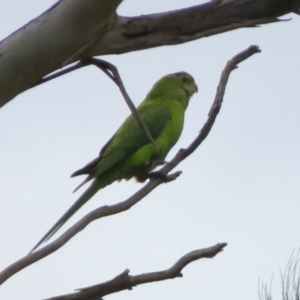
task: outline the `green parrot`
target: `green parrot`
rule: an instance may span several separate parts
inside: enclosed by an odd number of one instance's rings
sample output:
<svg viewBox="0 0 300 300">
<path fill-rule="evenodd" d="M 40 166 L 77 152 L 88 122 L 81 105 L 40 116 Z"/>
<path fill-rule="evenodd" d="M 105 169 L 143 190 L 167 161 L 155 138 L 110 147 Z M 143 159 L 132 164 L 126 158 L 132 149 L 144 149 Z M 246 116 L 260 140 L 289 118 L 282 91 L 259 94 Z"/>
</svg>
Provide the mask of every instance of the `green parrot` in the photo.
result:
<svg viewBox="0 0 300 300">
<path fill-rule="evenodd" d="M 157 145 L 153 145 L 142 129 L 132 115 L 128 117 L 117 131 L 101 150 L 99 156 L 82 168 L 72 174 L 71 177 L 82 175 L 88 175 L 84 181 L 75 190 L 75 191 L 88 181 L 93 180 L 91 184 L 88 188 L 60 219 L 56 222 L 31 251 L 32 252 L 42 243 L 47 240 L 78 210 L 101 189 L 117 180 L 136 178 L 138 182 L 143 182 L 148 178 L 150 173 L 157 165 L 162 163 L 170 150 L 180 137 L 183 128 L 185 111 L 193 94 L 199 90 L 192 76 L 185 72 L 179 72 L 172 74 L 166 75 L 156 82 L 142 103 L 137 107 L 137 111 L 147 127 Z"/>
</svg>

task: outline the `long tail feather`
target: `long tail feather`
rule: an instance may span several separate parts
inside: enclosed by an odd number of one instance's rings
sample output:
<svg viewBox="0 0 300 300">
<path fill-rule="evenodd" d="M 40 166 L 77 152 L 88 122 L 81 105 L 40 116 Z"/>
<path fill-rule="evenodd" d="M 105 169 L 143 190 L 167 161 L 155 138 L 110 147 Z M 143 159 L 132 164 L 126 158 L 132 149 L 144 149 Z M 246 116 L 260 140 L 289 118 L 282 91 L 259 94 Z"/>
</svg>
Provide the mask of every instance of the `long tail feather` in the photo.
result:
<svg viewBox="0 0 300 300">
<path fill-rule="evenodd" d="M 89 187 L 79 198 L 66 212 L 50 229 L 34 247 L 29 253 L 33 252 L 36 249 L 44 242 L 51 238 L 60 228 L 71 217 L 90 199 L 101 189 L 110 184 L 115 180 L 115 173 L 112 172 L 111 174 L 107 174 L 107 176 L 95 179 L 91 184 Z"/>
</svg>

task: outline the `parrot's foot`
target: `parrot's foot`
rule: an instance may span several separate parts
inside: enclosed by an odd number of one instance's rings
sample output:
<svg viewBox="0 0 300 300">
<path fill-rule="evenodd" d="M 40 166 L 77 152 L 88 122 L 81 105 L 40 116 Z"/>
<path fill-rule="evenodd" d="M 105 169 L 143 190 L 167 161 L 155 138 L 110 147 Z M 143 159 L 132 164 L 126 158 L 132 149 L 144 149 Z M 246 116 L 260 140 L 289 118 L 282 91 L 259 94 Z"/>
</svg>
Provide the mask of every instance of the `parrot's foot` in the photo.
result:
<svg viewBox="0 0 300 300">
<path fill-rule="evenodd" d="M 148 176 L 149 179 L 154 179 L 158 178 L 163 180 L 163 181 L 167 182 L 169 181 L 168 176 L 163 173 L 159 171 L 155 171 L 148 174 Z"/>
</svg>

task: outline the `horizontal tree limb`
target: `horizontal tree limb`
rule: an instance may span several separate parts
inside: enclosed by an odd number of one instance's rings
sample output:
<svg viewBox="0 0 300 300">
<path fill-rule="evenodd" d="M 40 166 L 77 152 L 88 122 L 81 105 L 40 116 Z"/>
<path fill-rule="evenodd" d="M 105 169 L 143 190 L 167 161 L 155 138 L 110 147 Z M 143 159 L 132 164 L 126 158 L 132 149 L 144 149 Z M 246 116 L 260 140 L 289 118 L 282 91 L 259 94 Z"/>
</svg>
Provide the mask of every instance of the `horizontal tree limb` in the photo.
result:
<svg viewBox="0 0 300 300">
<path fill-rule="evenodd" d="M 170 279 L 173 279 L 178 277 L 182 277 L 181 271 L 182 273 L 183 268 L 194 261 L 204 258 L 212 258 L 218 254 L 223 251 L 224 247 L 226 247 L 228 243 L 220 243 L 211 247 L 205 248 L 198 250 L 193 251 L 185 255 L 178 260 L 173 266 L 168 269 L 162 271 L 149 273 L 138 275 L 133 276 L 129 275 L 129 270 L 126 270 L 119 275 L 112 279 L 104 283 L 98 284 L 90 287 L 78 289 L 79 291 L 71 294 L 54 297 L 45 300 L 100 300 L 104 296 L 125 290 L 130 290 L 134 287 L 143 284 Z"/>
<path fill-rule="evenodd" d="M 213 1 L 183 9 L 161 13 L 145 15 L 138 17 L 125 17 L 119 16 L 113 28 L 104 35 L 101 41 L 90 48 L 88 52 L 90 56 L 109 54 L 118 54 L 161 46 L 179 44 L 225 32 L 241 28 L 257 27 L 258 25 L 281 21 L 277 18 L 292 11 L 296 12 L 299 11 L 300 5 L 298 0 L 226 0 L 213 0 Z M 103 48 L 103 43 L 107 46 Z"/>
<path fill-rule="evenodd" d="M 299 13 L 300 0 L 215 0 L 199 5 L 174 11 L 136 17 L 115 16 L 115 11 L 121 0 L 64 0 L 57 3 L 54 7 L 24 26 L 0 43 L 0 108 L 20 93 L 28 89 L 48 74 L 55 71 L 68 64 L 97 55 L 118 54 L 161 46 L 179 44 L 209 36 L 240 28 L 253 27 L 263 24 L 279 21 L 278 17 L 291 12 Z M 79 17 L 82 22 L 77 22 Z"/>
</svg>

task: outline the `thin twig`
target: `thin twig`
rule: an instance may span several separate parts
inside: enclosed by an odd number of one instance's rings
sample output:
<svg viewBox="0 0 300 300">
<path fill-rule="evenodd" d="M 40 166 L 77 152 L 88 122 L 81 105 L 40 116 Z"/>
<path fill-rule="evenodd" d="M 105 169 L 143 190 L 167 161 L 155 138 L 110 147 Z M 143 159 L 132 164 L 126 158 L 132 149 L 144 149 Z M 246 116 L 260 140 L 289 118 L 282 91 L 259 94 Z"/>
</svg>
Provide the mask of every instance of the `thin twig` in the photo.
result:
<svg viewBox="0 0 300 300">
<path fill-rule="evenodd" d="M 46 300 L 83 300 L 100 299 L 104 296 L 125 290 L 130 290 L 134 287 L 138 285 L 159 281 L 177 278 L 182 276 L 181 272 L 183 269 L 185 267 L 192 262 L 204 258 L 212 258 L 222 251 L 227 244 L 225 243 L 220 243 L 211 247 L 205 248 L 198 250 L 193 251 L 187 254 L 182 257 L 172 266 L 168 269 L 162 271 L 154 272 L 133 276 L 129 275 L 129 270 L 126 270 L 111 280 L 106 282 L 89 287 L 80 289 L 76 292 L 71 294 L 53 297 Z"/>
<path fill-rule="evenodd" d="M 119 88 L 127 104 L 130 109 L 132 114 L 135 118 L 153 145 L 157 148 L 157 146 L 151 134 L 143 121 L 140 117 L 136 109 L 125 88 L 117 68 L 112 64 L 106 61 L 99 59 L 94 58 L 90 58 L 85 61 L 89 62 L 94 65 L 101 69 L 107 76 L 112 79 Z M 108 72 L 110 71 L 111 73 Z"/>
<path fill-rule="evenodd" d="M 147 184 L 131 197 L 124 201 L 114 205 L 100 207 L 89 213 L 76 223 L 58 238 L 46 246 L 28 255 L 12 264 L 0 273 L 0 285 L 16 273 L 37 261 L 49 255 L 61 247 L 66 243 L 74 236 L 83 229 L 91 222 L 97 219 L 108 216 L 120 213 L 129 209 L 147 195 L 155 188 L 159 185 L 164 182 L 162 179 L 156 178 L 150 180 Z M 260 52 L 259 48 L 256 46 L 250 46 L 249 48 L 235 56 L 227 63 L 220 80 L 217 90 L 216 96 L 206 122 L 203 126 L 200 132 L 194 141 L 190 144 L 188 148 L 184 150 L 182 149 L 176 154 L 174 158 L 158 171 L 164 174 L 168 174 L 173 169 L 183 160 L 196 150 L 197 147 L 202 143 L 209 133 L 221 108 L 226 85 L 231 71 L 237 68 L 237 64 L 253 55 L 254 54 Z M 169 181 L 176 179 L 180 175 L 180 171 L 168 176 Z"/>
<path fill-rule="evenodd" d="M 151 134 L 143 121 L 139 115 L 137 111 L 135 106 L 129 96 L 125 88 L 122 80 L 117 68 L 112 64 L 104 60 L 93 58 L 89 58 L 84 60 L 83 60 L 73 66 L 72 66 L 61 71 L 55 73 L 46 77 L 34 84 L 31 88 L 35 87 L 66 74 L 79 69 L 90 65 L 94 65 L 100 69 L 117 85 L 120 90 L 122 95 L 132 114 L 149 139 L 153 145 L 157 148 L 157 146 Z"/>
<path fill-rule="evenodd" d="M 91 64 L 84 61 L 81 61 L 72 66 L 64 69 L 51 75 L 45 77 L 40 80 L 30 87 L 30 89 L 45 83 L 57 78 L 63 75 L 67 74 L 71 72 L 90 65 Z"/>
</svg>

